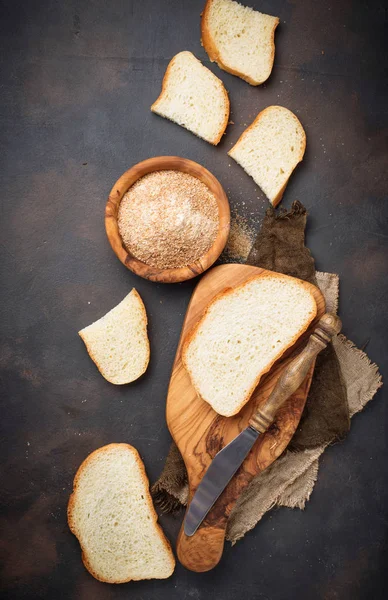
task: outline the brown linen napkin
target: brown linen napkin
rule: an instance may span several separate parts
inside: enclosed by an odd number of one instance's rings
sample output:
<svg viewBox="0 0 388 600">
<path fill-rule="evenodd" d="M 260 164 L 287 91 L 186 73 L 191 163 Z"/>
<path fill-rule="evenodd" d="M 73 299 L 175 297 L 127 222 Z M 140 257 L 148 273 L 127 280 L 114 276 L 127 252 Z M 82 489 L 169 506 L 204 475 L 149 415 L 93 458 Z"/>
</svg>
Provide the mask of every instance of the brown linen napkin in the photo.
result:
<svg viewBox="0 0 388 600">
<path fill-rule="evenodd" d="M 286 451 L 271 467 L 255 478 L 241 496 L 234 509 L 228 522 L 227 537 L 230 541 L 235 542 L 257 523 L 266 511 L 277 505 L 303 508 L 311 493 L 318 473 L 318 458 L 326 446 L 331 441 L 330 434 L 334 430 L 326 428 L 326 439 L 314 448 L 296 452 Z M 314 263 L 310 253 L 304 246 L 304 231 L 306 220 L 305 208 L 299 203 L 294 203 L 290 213 L 282 213 L 279 220 L 274 215 L 273 210 L 269 211 L 263 225 L 278 225 L 279 221 L 286 224 L 282 232 L 277 226 L 273 234 L 266 237 L 271 240 L 266 248 L 265 267 L 274 269 L 276 256 L 282 257 L 286 252 L 286 242 L 293 244 L 295 250 L 289 253 L 299 266 L 297 272 L 287 271 L 297 277 L 303 268 L 306 279 L 314 275 Z M 342 335 L 334 343 L 348 395 L 349 406 L 352 413 L 362 408 L 367 401 L 371 399 L 382 383 L 376 365 L 372 365 L 363 351 L 358 350 Z M 164 469 L 159 479 L 153 487 L 154 501 L 166 512 L 173 512 L 186 503 L 188 491 L 187 476 L 183 460 L 176 446 L 172 444 Z M 333 274 L 317 273 L 316 281 L 325 297 L 327 310 L 336 312 L 338 301 L 338 276 Z M 270 252 L 268 247 L 279 242 L 282 250 L 274 249 Z M 345 421 L 342 413 L 339 422 L 342 428 Z M 260 252 L 257 243 L 251 252 Z M 313 418 L 311 411 L 304 422 Z M 337 436 L 342 436 L 341 429 L 337 427 Z"/>
<path fill-rule="evenodd" d="M 302 450 L 315 447 L 335 439 L 343 439 L 349 429 L 349 411 L 346 399 L 346 392 L 339 365 L 331 343 L 327 348 L 318 355 L 310 390 L 299 426 L 289 445 L 289 450 Z M 277 212 L 272 208 L 268 209 L 262 226 L 247 260 L 247 264 L 296 277 L 317 285 L 314 261 L 310 251 L 304 244 L 307 215 L 306 208 L 298 201 L 294 201 L 289 212 L 284 209 Z"/>
<path fill-rule="evenodd" d="M 307 215 L 305 207 L 298 201 L 294 201 L 290 211 L 281 208 L 278 212 L 271 208 L 267 209 L 263 223 L 247 259 L 246 264 L 260 267 L 302 279 L 316 285 L 314 260 L 309 249 L 304 244 Z"/>
<path fill-rule="evenodd" d="M 309 394 L 300 424 L 291 441 L 289 449 L 300 450 L 311 448 L 330 441 L 344 438 L 349 428 L 349 413 L 346 396 L 346 392 L 339 365 L 331 343 L 318 357 Z M 304 245 L 307 214 L 306 209 L 299 201 L 295 201 L 288 213 L 284 208 L 277 212 L 272 208 L 268 209 L 263 224 L 247 260 L 248 264 L 296 277 L 317 285 L 314 260 L 308 248 Z"/>
</svg>

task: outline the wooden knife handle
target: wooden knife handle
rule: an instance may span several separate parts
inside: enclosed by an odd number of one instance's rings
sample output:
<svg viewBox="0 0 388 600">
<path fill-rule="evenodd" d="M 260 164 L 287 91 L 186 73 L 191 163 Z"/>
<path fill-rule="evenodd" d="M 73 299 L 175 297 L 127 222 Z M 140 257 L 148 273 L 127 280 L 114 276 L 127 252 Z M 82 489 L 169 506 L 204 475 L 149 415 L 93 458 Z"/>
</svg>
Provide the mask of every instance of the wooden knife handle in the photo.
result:
<svg viewBox="0 0 388 600">
<path fill-rule="evenodd" d="M 297 390 L 304 380 L 313 361 L 321 350 L 325 348 L 333 336 L 337 335 L 340 331 L 342 326 L 341 320 L 335 315 L 327 312 L 320 320 L 314 332 L 310 337 L 306 346 L 300 354 L 293 360 L 289 364 L 282 374 L 264 406 L 253 415 L 249 421 L 249 425 L 262 434 L 268 429 L 275 419 L 276 414 L 278 410 L 289 397 Z"/>
</svg>

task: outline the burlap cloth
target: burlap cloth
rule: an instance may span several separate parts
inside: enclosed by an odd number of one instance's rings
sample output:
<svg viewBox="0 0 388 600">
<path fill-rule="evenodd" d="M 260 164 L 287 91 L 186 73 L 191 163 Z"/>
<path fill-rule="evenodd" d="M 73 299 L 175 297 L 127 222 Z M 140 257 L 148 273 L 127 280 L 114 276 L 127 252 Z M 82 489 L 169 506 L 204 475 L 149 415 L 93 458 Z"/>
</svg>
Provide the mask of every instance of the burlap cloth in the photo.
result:
<svg viewBox="0 0 388 600">
<path fill-rule="evenodd" d="M 371 363 L 366 354 L 344 336 L 340 334 L 333 342 L 332 347 L 316 366 L 308 401 L 299 427 L 289 447 L 277 461 L 255 478 L 240 496 L 230 516 L 225 537 L 233 544 L 251 530 L 267 511 L 276 506 L 283 506 L 303 509 L 312 492 L 318 475 L 319 457 L 330 443 L 344 437 L 348 428 L 348 419 L 361 410 L 383 384 L 376 365 Z M 262 227 L 247 262 L 303 278 L 317 284 L 325 297 L 327 312 L 337 312 L 338 304 L 339 277 L 335 274 L 315 272 L 314 261 L 309 251 L 304 245 L 304 233 L 306 222 L 306 211 L 300 203 L 295 202 L 290 212 L 275 213 L 272 209 L 268 211 Z M 154 501 L 164 512 L 175 512 L 187 504 L 188 490 L 186 468 L 176 445 L 172 443 L 162 474 L 152 489 Z M 284 263 L 284 256 L 288 256 L 287 267 Z M 312 398 L 319 408 L 312 407 Z"/>
</svg>

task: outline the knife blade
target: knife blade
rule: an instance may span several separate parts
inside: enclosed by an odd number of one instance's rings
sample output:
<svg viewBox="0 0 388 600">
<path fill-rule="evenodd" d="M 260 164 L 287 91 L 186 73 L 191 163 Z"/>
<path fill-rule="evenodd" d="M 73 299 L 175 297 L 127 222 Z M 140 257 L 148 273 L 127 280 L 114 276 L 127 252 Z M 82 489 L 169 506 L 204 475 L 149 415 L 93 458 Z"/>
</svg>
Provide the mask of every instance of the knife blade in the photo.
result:
<svg viewBox="0 0 388 600">
<path fill-rule="evenodd" d="M 189 536 L 195 535 L 194 534 L 207 514 L 248 454 L 260 434 L 252 427 L 248 426 L 233 440 L 220 451 L 217 454 L 211 463 L 194 496 L 185 519 L 184 532 Z"/>
<path fill-rule="evenodd" d="M 330 341 L 332 337 L 340 332 L 342 325 L 340 319 L 334 314 L 326 313 L 320 320 L 315 330 L 308 340 L 307 344 L 300 354 L 290 362 L 279 378 L 266 403 L 253 414 L 246 428 L 234 439 L 216 454 L 200 483 L 192 499 L 186 514 L 184 524 L 184 532 L 188 537 L 193 536 L 210 510 L 241 465 L 257 440 L 260 434 L 265 433 L 275 419 L 277 411 L 284 403 L 300 386 L 306 377 L 311 365 L 320 351 L 324 349 Z"/>
</svg>

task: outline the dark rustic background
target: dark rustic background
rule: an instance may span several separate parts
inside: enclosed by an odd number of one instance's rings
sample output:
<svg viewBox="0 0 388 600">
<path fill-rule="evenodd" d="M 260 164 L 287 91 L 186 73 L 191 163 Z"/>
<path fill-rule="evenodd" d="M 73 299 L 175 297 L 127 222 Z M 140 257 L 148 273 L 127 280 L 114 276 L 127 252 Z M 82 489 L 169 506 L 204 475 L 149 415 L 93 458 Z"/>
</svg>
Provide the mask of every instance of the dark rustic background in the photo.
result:
<svg viewBox="0 0 388 600">
<path fill-rule="evenodd" d="M 1 192 L 1 398 L 1 597 L 6 599 L 133 600 L 207 600 L 262 599 L 377 600 L 387 597 L 387 428 L 386 391 L 382 389 L 362 414 L 355 417 L 347 441 L 328 450 L 321 462 L 319 479 L 306 511 L 282 509 L 267 515 L 255 530 L 233 548 L 228 545 L 221 565 L 208 574 L 193 574 L 178 565 L 171 579 L 111 586 L 95 581 L 83 568 L 78 544 L 66 526 L 66 506 L 76 469 L 89 452 L 109 442 L 129 442 L 139 449 L 152 482 L 159 476 L 170 442 L 164 416 L 166 391 L 183 316 L 195 281 L 179 285 L 159 285 L 136 278 L 120 264 L 107 243 L 103 221 L 104 205 L 111 186 L 121 173 L 139 160 L 162 154 L 175 154 L 198 161 L 212 171 L 226 188 L 232 207 L 258 227 L 268 201 L 226 152 L 259 111 L 270 104 L 282 104 L 298 114 L 307 132 L 307 153 L 285 192 L 284 207 L 298 197 L 309 209 L 308 240 L 319 269 L 341 274 L 340 311 L 346 335 L 359 346 L 369 341 L 367 350 L 387 379 L 387 126 L 387 51 L 384 43 L 388 12 L 383 2 L 249 0 L 257 9 L 280 16 L 274 70 L 268 83 L 256 89 L 211 65 L 199 42 L 199 18 L 203 0 L 10 0 L 1 2 Z M 233 124 L 216 149 L 183 129 L 151 113 L 149 107 L 159 93 L 162 77 L 171 56 L 184 49 L 192 51 L 223 80 L 230 94 Z M 152 351 L 150 367 L 141 381 L 118 388 L 104 381 L 89 358 L 76 331 L 103 315 L 126 295 L 136 285 L 148 310 Z M 164 516 L 161 523 L 174 543 L 181 519 Z"/>
</svg>

